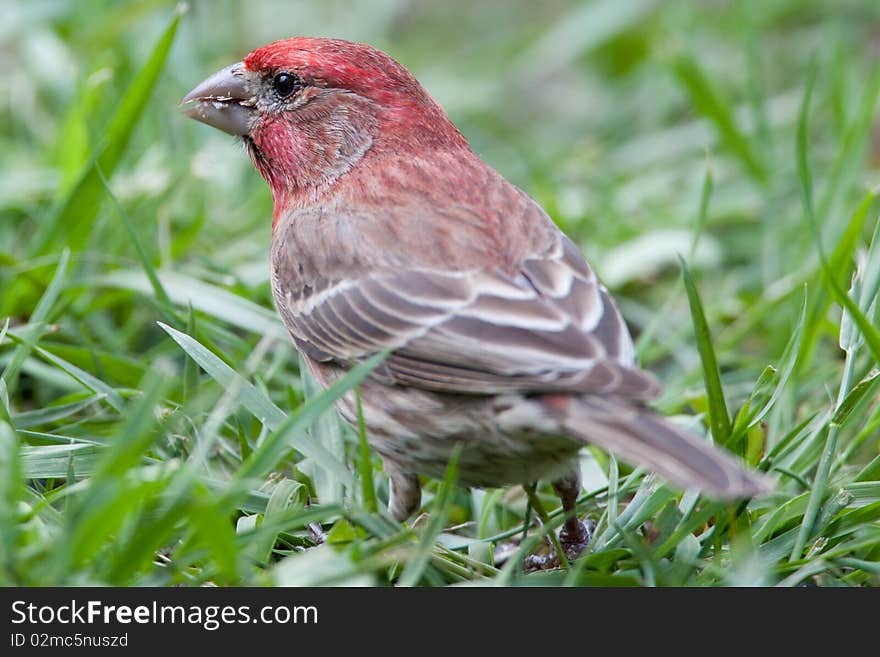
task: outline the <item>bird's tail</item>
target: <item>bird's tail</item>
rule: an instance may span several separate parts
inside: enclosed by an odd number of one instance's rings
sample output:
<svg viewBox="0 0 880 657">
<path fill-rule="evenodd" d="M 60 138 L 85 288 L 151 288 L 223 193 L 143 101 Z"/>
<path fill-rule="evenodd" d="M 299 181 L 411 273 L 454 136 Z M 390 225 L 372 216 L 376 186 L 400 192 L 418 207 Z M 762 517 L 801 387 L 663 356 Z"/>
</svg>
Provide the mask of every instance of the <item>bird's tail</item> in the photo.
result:
<svg viewBox="0 0 880 657">
<path fill-rule="evenodd" d="M 697 436 L 675 426 L 647 408 L 616 400 L 587 396 L 582 397 L 560 396 L 550 400 L 548 406 L 566 434 L 596 445 L 617 455 L 631 464 L 642 466 L 656 473 L 673 484 L 683 488 L 698 488 L 708 496 L 720 500 L 729 500 L 754 497 L 773 491 L 774 485 L 768 476 L 748 470 L 731 454 L 708 443 Z"/>
</svg>

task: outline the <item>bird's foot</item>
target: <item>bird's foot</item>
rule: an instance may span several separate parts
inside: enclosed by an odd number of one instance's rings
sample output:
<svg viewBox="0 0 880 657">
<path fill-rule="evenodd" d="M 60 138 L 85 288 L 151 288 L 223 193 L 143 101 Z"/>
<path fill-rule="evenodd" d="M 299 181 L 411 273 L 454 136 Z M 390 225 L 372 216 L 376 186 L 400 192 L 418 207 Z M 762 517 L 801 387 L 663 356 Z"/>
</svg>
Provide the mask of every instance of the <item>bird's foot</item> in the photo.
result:
<svg viewBox="0 0 880 657">
<path fill-rule="evenodd" d="M 311 533 L 316 546 L 319 546 L 325 543 L 327 538 L 327 533 L 323 529 L 319 522 L 313 522 L 308 524 L 308 527 Z"/>
<path fill-rule="evenodd" d="M 558 569 L 560 564 L 558 556 L 554 550 L 546 554 L 530 554 L 525 557 L 523 562 L 523 566 L 526 573 L 544 570 Z"/>
<path fill-rule="evenodd" d="M 570 562 L 574 561 L 581 555 L 588 545 L 592 537 L 595 522 L 590 520 L 583 522 L 578 519 L 576 527 L 565 525 L 560 532 L 559 541 L 566 558 Z M 524 559 L 523 565 L 526 572 L 555 569 L 560 567 L 560 556 L 552 547 L 551 541 L 545 538 L 545 544 L 538 553 L 527 555 Z"/>
<path fill-rule="evenodd" d="M 587 547 L 592 538 L 595 522 L 591 520 L 585 522 L 578 520 L 576 526 L 571 527 L 567 524 L 561 529 L 559 537 L 560 543 L 566 556 L 569 561 L 573 561 L 579 557 Z"/>
</svg>

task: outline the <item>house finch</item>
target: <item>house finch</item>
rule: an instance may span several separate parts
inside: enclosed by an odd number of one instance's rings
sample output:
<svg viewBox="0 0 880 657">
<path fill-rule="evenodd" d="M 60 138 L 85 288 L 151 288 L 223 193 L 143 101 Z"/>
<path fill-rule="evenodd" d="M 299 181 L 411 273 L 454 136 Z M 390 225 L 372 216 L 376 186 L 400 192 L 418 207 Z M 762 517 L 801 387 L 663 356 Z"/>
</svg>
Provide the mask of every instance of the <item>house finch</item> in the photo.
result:
<svg viewBox="0 0 880 657">
<path fill-rule="evenodd" d="M 632 340 L 616 305 L 578 250 L 536 202 L 480 159 L 441 108 L 401 64 L 370 46 L 340 40 L 299 37 L 268 44 L 202 82 L 183 99 L 188 116 L 242 138 L 252 161 L 271 188 L 274 204 L 271 255 L 271 287 L 278 310 L 314 378 L 326 388 L 358 361 L 388 348 L 392 353 L 360 387 L 369 442 L 381 456 L 391 481 L 390 512 L 400 521 L 420 507 L 419 474 L 441 478 L 456 445 L 460 445 L 459 481 L 466 486 L 494 486 L 551 480 L 569 517 L 559 536 L 567 546 L 582 546 L 588 538 L 574 511 L 579 488 L 578 452 L 588 441 L 655 472 L 679 487 L 695 487 L 718 499 L 748 498 L 770 489 L 767 478 L 742 468 L 735 458 L 671 424 L 645 406 L 660 390 L 655 378 L 636 366 Z M 353 393 L 339 401 L 340 413 L 352 424 L 358 419 Z"/>
</svg>

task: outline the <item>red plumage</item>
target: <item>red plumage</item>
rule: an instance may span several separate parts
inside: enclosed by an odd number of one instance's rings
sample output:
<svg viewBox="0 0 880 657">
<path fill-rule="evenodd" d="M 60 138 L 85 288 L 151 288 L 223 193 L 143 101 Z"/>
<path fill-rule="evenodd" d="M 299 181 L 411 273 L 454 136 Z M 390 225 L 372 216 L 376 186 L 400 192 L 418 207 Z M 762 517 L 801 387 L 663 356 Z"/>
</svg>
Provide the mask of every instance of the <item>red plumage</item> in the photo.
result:
<svg viewBox="0 0 880 657">
<path fill-rule="evenodd" d="M 419 474 L 441 476 L 455 444 L 461 444 L 460 475 L 463 484 L 493 486 L 550 478 L 571 514 L 577 493 L 577 452 L 590 440 L 658 473 L 681 487 L 697 487 L 721 499 L 753 496 L 770 488 L 765 477 L 745 470 L 731 456 L 667 422 L 644 406 L 660 390 L 652 376 L 636 366 L 631 338 L 617 308 L 580 253 L 538 205 L 479 158 L 440 107 L 403 66 L 373 47 L 339 40 L 299 37 L 266 45 L 196 88 L 185 100 L 200 102 L 190 115 L 243 137 L 257 167 L 272 187 L 275 208 L 270 277 L 276 305 L 313 375 L 323 385 L 329 385 L 358 361 L 386 348 L 393 353 L 361 387 L 370 442 L 383 457 L 393 485 L 391 509 L 402 520 L 419 507 Z M 572 544 L 584 543 L 583 526 L 572 516 L 564 533 Z M 348 421 L 356 421 L 351 394 L 339 406 Z"/>
</svg>

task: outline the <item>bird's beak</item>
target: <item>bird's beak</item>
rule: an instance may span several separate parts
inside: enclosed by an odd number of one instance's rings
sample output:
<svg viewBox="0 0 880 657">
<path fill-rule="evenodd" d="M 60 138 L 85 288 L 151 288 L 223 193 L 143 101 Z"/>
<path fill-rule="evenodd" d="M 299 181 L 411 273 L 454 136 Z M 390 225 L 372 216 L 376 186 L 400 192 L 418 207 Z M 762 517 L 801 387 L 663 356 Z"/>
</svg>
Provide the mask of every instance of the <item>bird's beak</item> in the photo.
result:
<svg viewBox="0 0 880 657">
<path fill-rule="evenodd" d="M 187 116 L 233 135 L 241 136 L 249 134 L 256 114 L 255 107 L 256 97 L 249 88 L 249 76 L 242 62 L 238 62 L 219 71 L 199 84 L 182 99 L 180 105 Z"/>
</svg>

